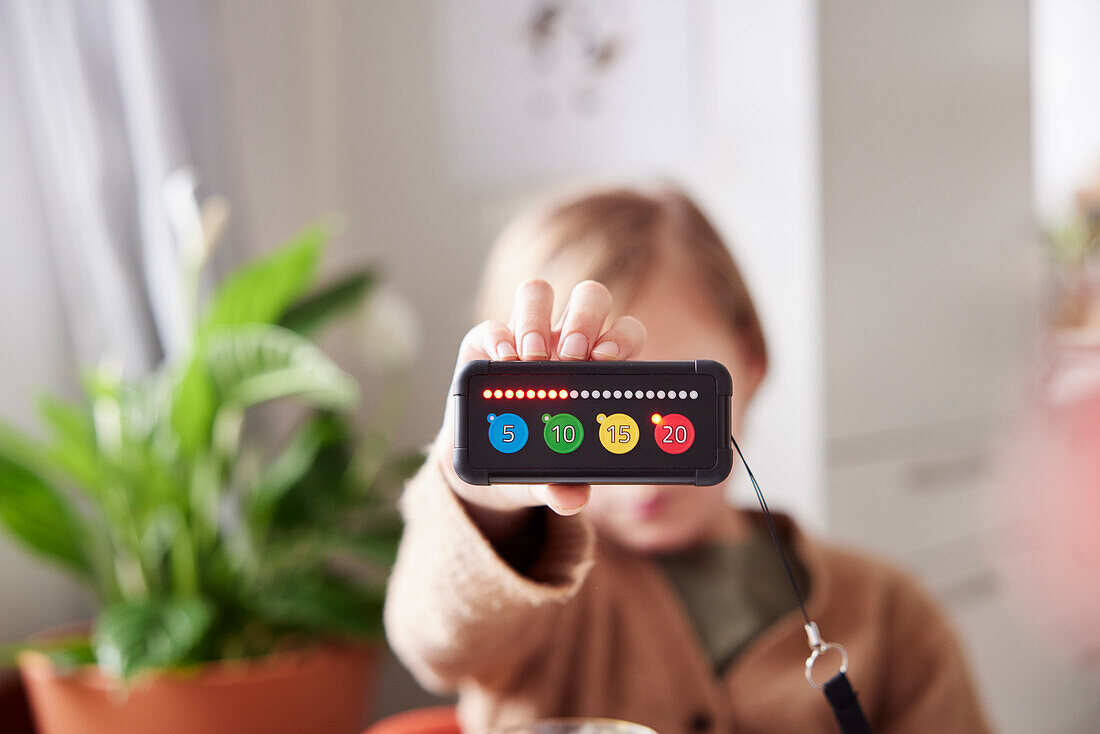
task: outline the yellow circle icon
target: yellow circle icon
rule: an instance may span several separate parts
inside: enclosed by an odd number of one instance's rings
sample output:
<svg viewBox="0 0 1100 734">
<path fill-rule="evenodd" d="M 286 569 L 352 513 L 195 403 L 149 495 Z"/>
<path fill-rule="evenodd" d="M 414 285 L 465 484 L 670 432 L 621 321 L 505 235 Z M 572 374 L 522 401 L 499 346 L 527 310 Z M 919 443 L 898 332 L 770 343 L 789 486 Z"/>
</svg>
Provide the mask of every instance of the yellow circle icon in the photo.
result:
<svg viewBox="0 0 1100 734">
<path fill-rule="evenodd" d="M 637 445 L 640 434 L 639 427 L 635 420 L 628 415 L 621 413 L 606 415 L 601 413 L 596 416 L 596 422 L 600 423 L 599 436 L 600 442 L 607 451 L 616 454 L 624 454 L 630 451 Z"/>
</svg>

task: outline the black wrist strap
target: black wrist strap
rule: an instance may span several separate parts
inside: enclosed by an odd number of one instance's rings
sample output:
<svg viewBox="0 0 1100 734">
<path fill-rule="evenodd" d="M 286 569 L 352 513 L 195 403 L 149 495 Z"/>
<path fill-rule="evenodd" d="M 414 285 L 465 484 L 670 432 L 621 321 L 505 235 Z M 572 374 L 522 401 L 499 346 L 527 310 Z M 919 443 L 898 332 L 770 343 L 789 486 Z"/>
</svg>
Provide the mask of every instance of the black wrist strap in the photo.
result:
<svg viewBox="0 0 1100 734">
<path fill-rule="evenodd" d="M 846 650 L 839 644 L 825 642 L 820 636 L 817 625 L 810 620 L 803 597 L 780 539 L 771 514 L 755 477 L 734 437 L 730 436 L 732 443 L 750 479 L 778 554 L 793 590 L 804 620 L 811 653 L 805 664 L 807 680 L 811 686 L 822 689 L 843 734 L 871 734 L 871 729 L 859 703 L 857 696 L 847 677 L 848 657 Z M 813 668 L 819 657 L 830 650 L 838 652 L 841 656 L 840 671 L 823 685 L 816 682 L 813 676 Z"/>
<path fill-rule="evenodd" d="M 840 672 L 824 684 L 823 690 L 826 697 L 843 734 L 871 734 L 871 730 L 853 689 L 845 673 Z"/>
</svg>

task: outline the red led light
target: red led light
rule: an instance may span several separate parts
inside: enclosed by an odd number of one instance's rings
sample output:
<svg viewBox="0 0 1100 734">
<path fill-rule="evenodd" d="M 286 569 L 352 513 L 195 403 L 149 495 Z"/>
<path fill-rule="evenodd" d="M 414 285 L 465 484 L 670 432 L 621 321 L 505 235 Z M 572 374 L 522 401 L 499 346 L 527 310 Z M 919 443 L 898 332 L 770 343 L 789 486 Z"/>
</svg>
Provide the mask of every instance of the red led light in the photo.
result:
<svg viewBox="0 0 1100 734">
<path fill-rule="evenodd" d="M 654 413 L 651 417 L 651 420 L 654 425 L 659 424 L 662 418 L 663 417 L 659 414 Z"/>
<path fill-rule="evenodd" d="M 494 397 L 499 399 L 499 398 L 503 397 L 503 391 L 499 389 L 497 389 L 493 394 Z"/>
<path fill-rule="evenodd" d="M 483 392 L 483 397 L 488 399 L 492 397 L 492 391 L 489 389 L 485 389 Z"/>
<path fill-rule="evenodd" d="M 524 396 L 524 392 L 522 389 L 520 390 L 515 391 L 515 397 L 518 399 L 522 399 Z"/>
<path fill-rule="evenodd" d="M 529 398 L 534 398 L 535 396 L 535 391 L 532 389 L 528 389 L 526 392 L 526 397 Z"/>
<path fill-rule="evenodd" d="M 546 397 L 546 391 L 543 389 L 539 389 L 537 392 L 537 398 L 542 399 Z"/>
<path fill-rule="evenodd" d="M 557 397 L 557 390 L 553 389 L 550 389 L 547 394 L 547 397 L 551 399 L 556 399 Z"/>
<path fill-rule="evenodd" d="M 504 394 L 506 398 L 512 398 L 514 394 L 512 389 L 507 389 Z"/>
</svg>

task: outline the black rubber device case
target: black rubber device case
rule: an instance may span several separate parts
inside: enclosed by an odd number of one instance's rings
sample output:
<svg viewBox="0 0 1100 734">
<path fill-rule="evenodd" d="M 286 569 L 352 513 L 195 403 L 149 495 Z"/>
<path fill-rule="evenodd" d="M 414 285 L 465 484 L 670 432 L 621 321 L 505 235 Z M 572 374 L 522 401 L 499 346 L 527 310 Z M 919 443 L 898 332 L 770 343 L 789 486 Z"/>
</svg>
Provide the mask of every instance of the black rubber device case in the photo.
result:
<svg viewBox="0 0 1100 734">
<path fill-rule="evenodd" d="M 465 364 L 452 385 L 455 421 L 454 469 L 465 482 L 481 485 L 508 483 L 678 484 L 713 485 L 725 480 L 732 468 L 733 452 L 730 444 L 732 380 L 724 365 L 710 360 L 671 362 L 559 361 L 526 362 L 481 360 Z M 554 436 L 573 440 L 567 451 L 552 448 Z M 501 421 L 494 442 L 491 426 L 499 417 Z M 630 449 L 621 450 L 634 437 Z M 624 443 L 613 443 L 618 436 Z"/>
</svg>

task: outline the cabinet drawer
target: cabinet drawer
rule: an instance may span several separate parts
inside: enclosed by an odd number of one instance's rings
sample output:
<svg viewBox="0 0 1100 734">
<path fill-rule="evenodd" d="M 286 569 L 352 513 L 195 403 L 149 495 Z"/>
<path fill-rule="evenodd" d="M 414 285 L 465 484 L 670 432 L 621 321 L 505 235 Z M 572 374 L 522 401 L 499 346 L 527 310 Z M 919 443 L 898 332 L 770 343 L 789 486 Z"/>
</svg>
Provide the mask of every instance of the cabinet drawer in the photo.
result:
<svg viewBox="0 0 1100 734">
<path fill-rule="evenodd" d="M 991 504 L 989 488 L 989 453 L 983 449 L 965 452 L 945 453 L 905 459 L 885 459 L 833 467 L 829 469 L 827 498 L 829 530 L 835 537 L 900 560 L 908 560 L 919 551 L 987 532 L 1005 521 Z"/>
</svg>

